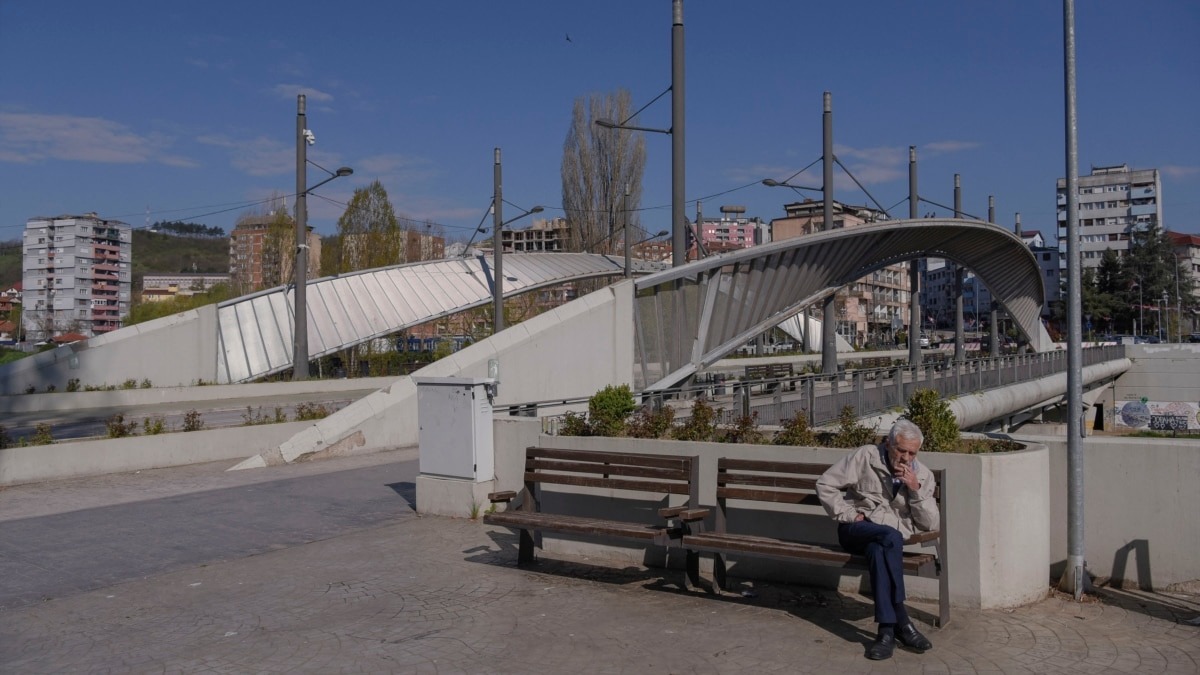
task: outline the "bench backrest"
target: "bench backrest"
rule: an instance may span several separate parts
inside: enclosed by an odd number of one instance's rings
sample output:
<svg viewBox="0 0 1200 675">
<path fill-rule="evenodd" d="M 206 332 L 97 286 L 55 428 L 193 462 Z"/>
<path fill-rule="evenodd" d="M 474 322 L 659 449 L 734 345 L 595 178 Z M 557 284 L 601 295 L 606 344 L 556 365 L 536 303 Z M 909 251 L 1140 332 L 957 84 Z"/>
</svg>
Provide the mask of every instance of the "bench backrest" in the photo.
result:
<svg viewBox="0 0 1200 675">
<path fill-rule="evenodd" d="M 695 496 L 697 488 L 699 464 L 696 456 L 673 456 L 530 447 L 526 451 L 524 480 L 528 484 L 559 484 L 588 487 Z"/>
<path fill-rule="evenodd" d="M 816 480 L 833 464 L 829 463 L 807 463 L 783 461 L 730 458 L 718 458 L 717 495 L 718 502 L 723 506 L 726 499 L 818 506 L 820 502 L 816 492 Z M 933 470 L 936 482 L 935 497 L 941 507 L 944 476 L 944 470 Z"/>
</svg>

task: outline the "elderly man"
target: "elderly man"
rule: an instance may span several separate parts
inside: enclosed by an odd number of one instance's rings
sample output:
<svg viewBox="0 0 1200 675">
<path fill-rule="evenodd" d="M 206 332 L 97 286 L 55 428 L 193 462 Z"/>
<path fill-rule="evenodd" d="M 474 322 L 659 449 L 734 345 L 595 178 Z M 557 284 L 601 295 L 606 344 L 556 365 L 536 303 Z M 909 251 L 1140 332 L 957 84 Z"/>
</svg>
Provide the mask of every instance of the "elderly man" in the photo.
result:
<svg viewBox="0 0 1200 675">
<path fill-rule="evenodd" d="M 904 540 L 919 531 L 932 531 L 939 527 L 939 514 L 934 496 L 935 482 L 932 471 L 917 462 L 917 454 L 923 442 L 923 433 L 913 422 L 901 419 L 895 423 L 884 444 L 863 446 L 844 456 L 817 480 L 817 490 L 821 503 L 838 525 L 839 543 L 846 551 L 867 557 L 875 608 L 875 619 L 879 626 L 877 637 L 865 652 L 868 659 L 881 660 L 892 657 L 896 641 L 919 653 L 933 648 L 931 642 L 915 628 L 904 606 L 905 594 L 902 561 Z"/>
</svg>

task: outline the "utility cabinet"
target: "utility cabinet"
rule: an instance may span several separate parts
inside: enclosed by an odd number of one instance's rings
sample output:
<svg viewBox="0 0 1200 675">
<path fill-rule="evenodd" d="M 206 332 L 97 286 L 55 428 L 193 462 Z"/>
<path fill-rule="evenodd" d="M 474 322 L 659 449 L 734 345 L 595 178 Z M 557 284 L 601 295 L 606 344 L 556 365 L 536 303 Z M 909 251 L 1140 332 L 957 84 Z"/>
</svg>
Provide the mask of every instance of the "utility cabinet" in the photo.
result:
<svg viewBox="0 0 1200 675">
<path fill-rule="evenodd" d="M 494 477 L 494 460 L 492 406 L 487 394 L 496 381 L 489 378 L 435 377 L 414 377 L 418 392 L 419 460 L 419 472 L 425 476 L 468 480 L 475 482 L 491 481 Z"/>
</svg>

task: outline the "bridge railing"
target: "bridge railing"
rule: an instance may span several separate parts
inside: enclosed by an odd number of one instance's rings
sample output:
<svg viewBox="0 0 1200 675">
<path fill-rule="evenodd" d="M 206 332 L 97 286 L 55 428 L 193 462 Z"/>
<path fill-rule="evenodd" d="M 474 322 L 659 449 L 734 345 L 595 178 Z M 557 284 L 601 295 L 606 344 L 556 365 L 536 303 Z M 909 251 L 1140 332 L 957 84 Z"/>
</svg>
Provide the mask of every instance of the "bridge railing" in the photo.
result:
<svg viewBox="0 0 1200 675">
<path fill-rule="evenodd" d="M 1057 351 L 969 359 L 956 363 L 950 358 L 914 367 L 904 364 L 878 368 L 848 370 L 834 377 L 817 374 L 748 380 L 734 380 L 713 376 L 703 376 L 688 386 L 641 395 L 644 401 L 657 401 L 677 408 L 676 422 L 686 421 L 690 409 L 687 402 L 700 396 L 710 399 L 719 410 L 718 422 L 730 425 L 743 415 L 755 415 L 759 425 L 777 426 L 804 410 L 812 426 L 826 425 L 837 420 L 844 407 L 851 406 L 857 418 L 903 408 L 915 389 L 935 389 L 944 399 L 979 392 L 1066 372 L 1067 352 Z M 546 433 L 557 433 L 562 417 L 552 409 L 586 403 L 587 397 L 497 407 L 497 411 L 516 415 L 543 416 Z M 1124 348 L 1118 344 L 1083 349 L 1083 367 L 1124 357 Z"/>
</svg>

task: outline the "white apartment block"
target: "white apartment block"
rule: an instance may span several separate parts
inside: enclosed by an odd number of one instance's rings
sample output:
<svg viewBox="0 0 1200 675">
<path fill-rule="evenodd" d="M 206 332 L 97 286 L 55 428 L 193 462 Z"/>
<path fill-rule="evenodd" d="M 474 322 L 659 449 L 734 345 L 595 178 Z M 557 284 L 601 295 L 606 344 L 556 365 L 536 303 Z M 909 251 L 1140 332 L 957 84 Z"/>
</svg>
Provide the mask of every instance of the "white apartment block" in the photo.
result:
<svg viewBox="0 0 1200 675">
<path fill-rule="evenodd" d="M 1079 177 L 1078 211 L 1081 261 L 1083 267 L 1098 267 L 1106 249 L 1112 249 L 1123 255 L 1130 247 L 1130 232 L 1154 225 L 1162 227 L 1161 189 L 1160 175 L 1157 169 L 1131 170 L 1127 164 L 1106 167 L 1093 167 L 1090 175 Z M 1058 241 L 1062 269 L 1066 266 L 1067 207 L 1066 180 L 1060 177 L 1057 182 L 1057 205 Z"/>
<path fill-rule="evenodd" d="M 102 219 L 94 213 L 76 216 L 36 217 L 27 221 L 23 241 L 23 261 L 22 328 L 30 341 L 40 341 L 67 332 L 80 333 L 90 337 L 120 328 L 122 320 L 128 313 L 131 300 L 131 228 L 127 223 Z"/>
</svg>

